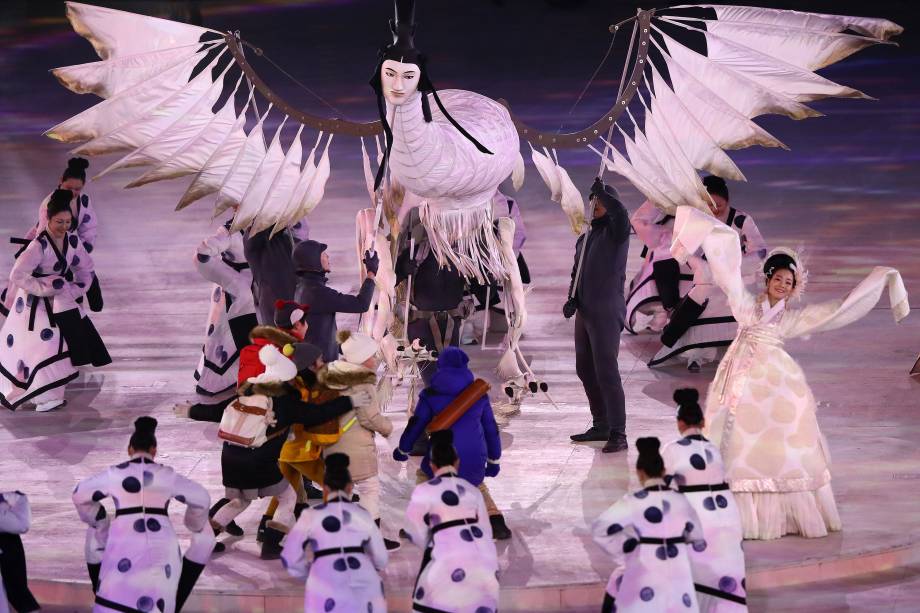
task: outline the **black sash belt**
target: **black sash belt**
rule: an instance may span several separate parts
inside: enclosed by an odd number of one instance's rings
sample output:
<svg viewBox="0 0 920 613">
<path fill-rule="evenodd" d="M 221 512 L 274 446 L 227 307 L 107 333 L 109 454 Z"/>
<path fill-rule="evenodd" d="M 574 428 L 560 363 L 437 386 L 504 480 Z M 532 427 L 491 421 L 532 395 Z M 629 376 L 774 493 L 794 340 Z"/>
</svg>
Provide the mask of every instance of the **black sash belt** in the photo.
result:
<svg viewBox="0 0 920 613">
<path fill-rule="evenodd" d="M 95 604 L 123 613 L 143 613 L 138 609 L 112 601 L 97 595 L 95 599 Z"/>
<path fill-rule="evenodd" d="M 136 507 L 131 507 L 119 509 L 116 510 L 116 516 L 121 516 L 125 515 L 138 514 L 159 515 L 168 516 L 168 511 L 164 508 L 155 508 L 138 506 Z"/>
<path fill-rule="evenodd" d="M 358 554 L 365 553 L 364 547 L 358 546 L 352 546 L 350 547 L 325 549 L 314 552 L 313 556 L 314 560 L 323 557 L 335 555 L 353 554 L 358 553 Z"/>
<path fill-rule="evenodd" d="M 28 331 L 32 332 L 35 328 L 35 321 L 37 314 L 38 306 L 40 301 L 44 304 L 49 321 L 51 327 L 55 327 L 54 315 L 52 309 L 52 304 L 49 297 L 45 297 L 33 296 L 32 305 L 31 303 L 29 318 Z"/>
<path fill-rule="evenodd" d="M 746 604 L 746 598 L 707 586 L 695 582 L 694 587 L 697 592 L 716 597 L 744 605 Z"/>
<path fill-rule="evenodd" d="M 663 538 L 653 537 L 641 537 L 638 542 L 641 544 L 669 545 L 674 544 L 685 543 L 686 541 L 685 537 L 682 536 L 678 537 Z"/>
<path fill-rule="evenodd" d="M 720 491 L 729 490 L 730 486 L 725 482 L 717 484 L 705 484 L 699 485 L 679 486 L 678 489 L 681 493 L 711 491 Z"/>
<path fill-rule="evenodd" d="M 478 518 L 468 518 L 464 519 L 453 520 L 441 523 L 431 528 L 429 532 L 433 535 L 443 530 L 455 527 L 467 525 L 472 525 L 478 523 Z"/>
</svg>

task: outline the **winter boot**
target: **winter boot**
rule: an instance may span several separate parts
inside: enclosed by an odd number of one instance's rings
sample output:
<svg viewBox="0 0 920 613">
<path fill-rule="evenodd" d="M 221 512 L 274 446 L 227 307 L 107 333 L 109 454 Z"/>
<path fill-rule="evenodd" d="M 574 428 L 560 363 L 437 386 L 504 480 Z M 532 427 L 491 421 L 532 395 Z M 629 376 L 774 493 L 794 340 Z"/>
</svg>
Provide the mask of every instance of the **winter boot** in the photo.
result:
<svg viewBox="0 0 920 613">
<path fill-rule="evenodd" d="M 266 527 L 267 522 L 272 520 L 272 515 L 263 515 L 260 520 L 260 522 L 257 531 L 256 541 L 261 543 L 264 542 L 264 538 Z"/>
<path fill-rule="evenodd" d="M 266 526 L 264 532 L 260 557 L 263 560 L 273 560 L 280 559 L 282 550 L 281 542 L 285 536 L 285 533 L 273 527 Z"/>
<path fill-rule="evenodd" d="M 401 548 L 401 544 L 397 541 L 391 540 L 384 537 L 384 543 L 386 548 L 388 552 L 397 550 Z M 381 520 L 379 518 L 375 520 L 376 525 L 380 528 L 381 524 Z"/>
<path fill-rule="evenodd" d="M 511 538 L 512 534 L 506 523 L 503 514 L 498 514 L 496 515 L 490 515 L 489 518 L 492 529 L 493 539 L 498 540 L 506 540 Z"/>
<path fill-rule="evenodd" d="M 231 521 L 227 526 L 222 528 L 225 531 L 232 536 L 236 537 L 240 537 L 244 535 L 244 531 L 242 529 L 235 521 Z M 209 509 L 209 518 L 213 519 L 214 515 L 222 508 L 231 501 L 227 498 L 221 498 Z"/>
</svg>

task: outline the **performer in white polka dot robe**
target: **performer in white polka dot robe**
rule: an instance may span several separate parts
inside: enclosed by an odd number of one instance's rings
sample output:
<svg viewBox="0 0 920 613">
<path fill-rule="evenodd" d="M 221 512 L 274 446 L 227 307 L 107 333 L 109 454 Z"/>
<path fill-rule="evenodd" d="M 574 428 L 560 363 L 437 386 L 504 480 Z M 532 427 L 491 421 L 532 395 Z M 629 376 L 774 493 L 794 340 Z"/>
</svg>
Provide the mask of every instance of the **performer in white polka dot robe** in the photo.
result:
<svg viewBox="0 0 920 613">
<path fill-rule="evenodd" d="M 643 489 L 627 494 L 614 504 L 593 523 L 592 532 L 594 539 L 614 560 L 617 566 L 608 583 L 603 611 L 607 613 L 642 611 L 652 613 L 698 611 L 690 548 L 702 549 L 706 547 L 700 520 L 685 496 L 665 485 L 663 460 L 659 454 L 658 438 L 640 438 L 635 442 L 639 452 L 637 471 Z"/>
<path fill-rule="evenodd" d="M 739 506 L 745 539 L 774 539 L 790 533 L 817 538 L 842 528 L 832 490 L 827 444 L 817 425 L 816 403 L 801 368 L 783 348 L 785 340 L 842 327 L 868 314 L 887 288 L 895 321 L 905 318 L 910 309 L 902 279 L 894 268 L 877 267 L 844 298 L 792 309 L 786 303 L 801 293 L 808 275 L 794 251 L 778 249 L 768 255 L 764 268 L 766 292 L 755 296 L 745 288 L 740 271 L 742 258 L 738 234 L 717 220 L 689 207 L 678 208 L 672 250 L 677 260 L 684 260 L 701 248 L 706 255 L 714 281 L 724 291 L 740 329 L 719 366 L 708 393 L 705 415 L 707 436 L 718 447 L 725 462 L 727 480 Z"/>
<path fill-rule="evenodd" d="M 413 610 L 431 613 L 495 613 L 498 609 L 499 597 L 498 564 L 491 526 L 483 498 L 478 488 L 457 475 L 458 462 L 451 430 L 432 432 L 431 439 L 431 462 L 435 477 L 416 486 L 407 509 L 405 530 L 414 544 L 425 549 L 413 597 Z"/>
<path fill-rule="evenodd" d="M 370 514 L 358 504 L 351 502 L 353 486 L 348 469 L 348 455 L 337 453 L 326 457 L 324 490 L 326 502 L 304 510 L 295 525 L 286 538 L 281 557 L 283 565 L 291 576 L 306 580 L 304 613 L 383 613 L 387 610 L 383 584 L 378 572 L 384 568 L 388 560 L 388 554 L 381 533 Z"/>
<path fill-rule="evenodd" d="M 683 493 L 697 514 L 701 522 L 705 544 L 691 548 L 690 553 L 700 610 L 707 613 L 746 612 L 745 560 L 742 545 L 742 527 L 737 505 L 725 479 L 723 463 L 718 448 L 702 435 L 703 414 L 698 402 L 698 392 L 694 389 L 678 389 L 673 397 L 680 406 L 677 419 L 682 438 L 664 445 L 662 453 L 669 486 Z"/>
<path fill-rule="evenodd" d="M 148 417 L 141 417 L 135 423 L 136 430 L 129 445 L 130 459 L 80 482 L 73 494 L 73 500 L 81 520 L 88 524 L 88 562 L 92 565 L 102 549 L 94 612 L 131 611 L 172 613 L 178 610 L 206 564 L 214 547 L 215 537 L 208 523 L 209 495 L 201 485 L 177 473 L 171 468 L 155 462 L 156 444 L 154 433 L 156 421 Z M 177 536 L 167 513 L 168 504 L 173 499 L 186 506 L 184 524 L 193 534 L 183 557 Z M 100 501 L 111 497 L 116 510 L 115 517 L 108 517 Z"/>
<path fill-rule="evenodd" d="M 79 326 L 83 316 L 77 299 L 84 295 L 92 279 L 92 261 L 76 234 L 61 229 L 69 226 L 71 215 L 66 209 L 70 191 L 56 190 L 61 196 L 52 211 L 54 228 L 42 231 L 19 256 L 10 274 L 11 287 L 17 288 L 10 306 L 10 313 L 0 329 L 0 405 L 14 411 L 27 403 L 34 403 L 40 410 L 45 407 L 56 408 L 64 403 L 64 387 L 78 375 L 75 365 L 90 363 L 93 358 L 86 355 L 87 345 L 77 345 L 77 355 L 65 341 L 62 327 L 68 323 Z"/>
<path fill-rule="evenodd" d="M 196 391 L 203 401 L 224 395 L 236 388 L 238 368 L 239 350 L 249 344 L 249 332 L 258 324 L 252 291 L 252 276 L 243 251 L 243 238 L 241 232 L 229 233 L 228 222 L 200 244 L 196 253 L 196 267 L 201 276 L 213 283 L 210 295 L 210 309 L 206 327 L 206 337 L 199 363 L 195 371 Z"/>
</svg>

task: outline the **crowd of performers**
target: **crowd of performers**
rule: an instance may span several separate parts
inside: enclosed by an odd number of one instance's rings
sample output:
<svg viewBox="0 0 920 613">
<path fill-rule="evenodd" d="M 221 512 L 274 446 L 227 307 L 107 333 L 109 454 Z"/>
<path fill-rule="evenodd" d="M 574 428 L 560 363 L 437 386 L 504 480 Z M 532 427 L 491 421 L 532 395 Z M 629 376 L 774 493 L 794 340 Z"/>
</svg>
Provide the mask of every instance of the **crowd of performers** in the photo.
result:
<svg viewBox="0 0 920 613">
<path fill-rule="evenodd" d="M 376 437 L 391 437 L 394 427 L 384 411 L 377 371 L 382 347 L 371 335 L 337 328 L 337 313 L 365 313 L 372 303 L 379 254 L 363 253 L 364 282 L 353 296 L 327 286 L 332 264 L 326 245 L 310 238 L 305 220 L 285 232 L 232 232 L 228 222 L 200 244 L 194 260 L 200 275 L 213 284 L 202 355 L 195 373 L 197 399 L 175 406 L 177 417 L 218 423 L 224 496 L 213 503 L 203 487 L 157 462 L 156 419 L 140 417 L 128 445 L 128 459 L 78 483 L 72 499 L 87 528 L 85 555 L 99 611 L 179 611 L 211 557 L 226 550 L 221 535 L 244 536 L 235 519 L 258 499 L 265 509 L 255 536 L 265 560 L 278 560 L 291 576 L 306 580 L 305 611 L 385 611 L 386 602 L 379 572 L 404 538 L 424 550 L 412 598 L 417 611 L 497 611 L 500 597 L 496 541 L 512 535 L 484 480 L 499 476 L 502 447 L 487 383 L 475 377 L 460 346 L 471 298 L 484 290 L 439 263 L 410 212 L 405 225 L 413 240 L 396 251 L 396 279 L 415 281 L 409 303 L 408 337 L 437 352 L 419 368 L 424 386 L 392 455 L 396 462 L 423 455 L 401 530 L 383 517 Z M 576 368 L 589 404 L 593 425 L 574 442 L 602 441 L 605 454 L 627 450 L 626 403 L 618 368 L 620 332 L 660 331 L 662 346 L 650 366 L 681 356 L 694 372 L 727 346 L 702 409 L 696 389 L 676 391 L 678 439 L 662 448 L 657 438 L 637 438 L 639 490 L 627 494 L 593 522 L 593 536 L 617 567 L 607 586 L 603 610 L 745 610 L 744 539 L 774 539 L 790 533 L 816 538 L 842 528 L 831 487 L 827 446 L 816 421 L 816 402 L 797 363 L 783 350 L 783 340 L 843 326 L 867 314 L 887 288 L 896 320 L 907 314 L 907 296 L 897 270 L 878 267 L 843 299 L 797 308 L 786 305 L 803 292 L 808 275 L 798 254 L 785 248 L 769 251 L 751 216 L 731 207 L 725 180 L 706 176 L 712 216 L 685 206 L 669 217 L 646 202 L 630 218 L 615 189 L 596 179 L 590 192 L 591 226 L 577 241 L 565 317 L 574 317 Z M 88 315 L 102 308 L 102 294 L 91 256 L 96 238 L 96 212 L 83 192 L 87 162 L 75 157 L 40 208 L 38 224 L 22 238 L 3 300 L 5 320 L 0 335 L 0 402 L 13 411 L 29 403 L 42 413 L 64 406 L 64 388 L 82 365 L 104 366 L 111 360 Z M 18 536 L 30 527 L 28 498 L 18 491 L 0 495 L 0 568 L 7 595 L 0 595 L 0 613 L 9 601 L 18 612 L 38 609 L 26 585 L 24 552 Z M 193 538 L 183 554 L 166 511 L 172 499 L 186 506 L 185 524 Z M 641 270 L 626 292 L 626 263 L 632 227 L 644 244 Z M 488 292 L 477 300 L 487 318 L 495 305 Z M 496 200 L 514 216 L 516 204 L 499 193 Z M 101 503 L 108 497 L 116 507 L 112 516 Z"/>
</svg>

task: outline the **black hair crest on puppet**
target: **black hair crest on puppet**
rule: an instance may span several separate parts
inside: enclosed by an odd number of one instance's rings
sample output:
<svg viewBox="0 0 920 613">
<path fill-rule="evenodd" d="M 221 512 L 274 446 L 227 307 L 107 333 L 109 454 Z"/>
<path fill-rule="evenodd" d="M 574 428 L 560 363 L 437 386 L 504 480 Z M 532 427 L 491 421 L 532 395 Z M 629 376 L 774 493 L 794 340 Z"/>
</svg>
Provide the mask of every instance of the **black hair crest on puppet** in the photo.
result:
<svg viewBox="0 0 920 613">
<path fill-rule="evenodd" d="M 379 117 L 384 130 L 386 145 L 384 155 L 375 179 L 374 190 L 378 189 L 383 178 L 392 146 L 393 138 L 392 130 L 387 120 L 383 91 L 381 72 L 384 61 L 391 60 L 403 63 L 412 63 L 418 65 L 420 69 L 418 90 L 421 95 L 421 101 L 424 120 L 431 123 L 432 118 L 428 97 L 429 93 L 433 96 L 438 107 L 444 116 L 461 134 L 475 145 L 480 152 L 491 155 L 493 153 L 466 131 L 447 111 L 438 97 L 437 91 L 430 79 L 427 64 L 427 58 L 414 47 L 414 36 L 416 27 L 415 18 L 415 0 L 394 0 L 395 18 L 390 20 L 390 29 L 393 36 L 393 42 L 378 51 L 378 61 L 369 83 L 375 92 Z"/>
<path fill-rule="evenodd" d="M 134 423 L 135 430 L 130 439 L 129 445 L 135 452 L 149 452 L 158 445 L 155 435 L 155 431 L 158 423 L 156 419 L 148 416 L 143 416 L 136 419 Z"/>
</svg>

